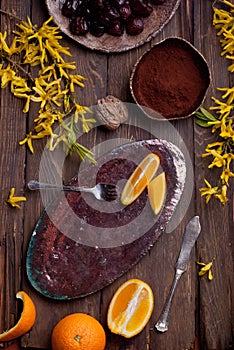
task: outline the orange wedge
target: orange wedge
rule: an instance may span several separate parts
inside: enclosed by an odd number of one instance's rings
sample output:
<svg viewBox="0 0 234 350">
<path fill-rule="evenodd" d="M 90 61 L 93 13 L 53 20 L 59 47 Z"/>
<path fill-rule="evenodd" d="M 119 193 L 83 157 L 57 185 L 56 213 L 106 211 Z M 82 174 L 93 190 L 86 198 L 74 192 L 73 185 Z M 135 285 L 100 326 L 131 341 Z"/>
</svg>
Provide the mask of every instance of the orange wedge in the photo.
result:
<svg viewBox="0 0 234 350">
<path fill-rule="evenodd" d="M 8 330 L 0 334 L 0 342 L 3 341 L 10 341 L 19 337 L 20 337 L 26 333 L 31 329 L 34 324 L 36 317 L 36 309 L 34 304 L 32 300 L 29 296 L 28 294 L 23 291 L 20 291 L 16 293 L 16 298 L 21 299 L 23 302 L 23 310 L 20 318 L 16 325 Z"/>
<path fill-rule="evenodd" d="M 163 172 L 159 175 L 149 183 L 148 188 L 148 195 L 151 207 L 155 215 L 159 213 L 163 206 L 165 200 L 166 194 L 166 179 L 165 172 Z"/>
<path fill-rule="evenodd" d="M 146 156 L 133 172 L 130 177 L 126 183 L 121 195 L 121 201 L 124 205 L 128 205 L 132 203 L 144 190 L 147 186 L 155 174 L 158 168 L 160 163 L 160 158 L 155 154 L 151 153 Z"/>
<path fill-rule="evenodd" d="M 108 327 L 113 333 L 121 335 L 127 338 L 133 337 L 134 336 L 141 332 L 148 322 L 151 316 L 153 310 L 154 304 L 154 299 L 152 290 L 150 286 L 146 283 L 138 279 L 130 279 L 121 285 L 116 292 L 113 297 L 111 301 L 108 309 L 107 318 Z"/>
</svg>

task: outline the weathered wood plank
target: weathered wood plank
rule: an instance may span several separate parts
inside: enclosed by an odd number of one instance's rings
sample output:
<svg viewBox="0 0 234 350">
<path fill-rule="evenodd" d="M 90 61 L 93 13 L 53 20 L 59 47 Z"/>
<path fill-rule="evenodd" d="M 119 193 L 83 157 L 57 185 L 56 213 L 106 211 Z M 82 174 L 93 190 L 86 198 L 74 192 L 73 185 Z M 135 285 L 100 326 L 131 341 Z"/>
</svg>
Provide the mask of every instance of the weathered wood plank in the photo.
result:
<svg viewBox="0 0 234 350">
<path fill-rule="evenodd" d="M 18 317 L 17 311 L 18 307 L 15 296 L 16 292 L 20 289 L 21 277 L 21 259 L 23 235 L 23 225 L 24 205 L 22 210 L 11 208 L 4 203 L 7 198 L 11 187 L 16 187 L 16 195 L 24 195 L 24 174 L 25 150 L 19 146 L 18 142 L 24 137 L 26 124 L 26 118 L 22 111 L 23 106 L 23 102 L 12 96 L 8 87 L 0 92 L 0 142 L 1 146 L 0 165 L 1 200 L 0 211 L 1 220 L 0 227 L 0 310 L 1 314 L 0 319 L 0 331 L 6 330 L 7 328 L 15 323 Z M 7 1 L 1 1 L 1 7 L 6 11 L 25 19 L 26 11 L 22 9 L 21 4 L 17 1 L 11 1 L 11 4 Z M 12 40 L 11 33 L 16 27 L 16 20 L 5 15 L 1 15 L 1 32 L 7 31 L 8 43 Z M 25 7 L 30 8 L 30 1 L 25 0 Z"/>
<path fill-rule="evenodd" d="M 192 349 L 195 337 L 195 302 L 196 282 L 195 275 L 196 275 L 194 263 L 195 257 L 195 250 L 193 250 L 191 256 L 188 270 L 181 279 L 174 298 L 170 318 L 169 331 L 163 334 L 152 332 L 151 335 L 152 349 L 155 345 L 157 349 L 186 349 L 184 348 Z M 154 283 L 156 291 L 156 307 L 154 320 L 157 321 L 169 291 L 172 281 L 174 273 L 174 265 L 178 256 L 185 226 L 192 216 L 196 214 L 194 211 L 194 197 L 192 197 L 191 202 L 184 217 L 181 217 L 181 223 L 172 233 L 164 234 L 161 238 L 160 246 L 155 246 L 155 257 L 153 266 L 157 266 L 155 273 L 155 279 Z M 182 1 L 179 10 L 173 20 L 166 27 L 162 37 L 178 36 L 182 37 L 192 42 L 193 36 L 193 3 Z M 189 152 L 189 157 L 193 160 L 193 152 L 190 151 L 193 149 L 193 127 L 192 118 L 172 123 L 178 133 L 178 137 L 182 137 Z M 186 330 L 181 338 L 181 329 L 186 329 Z M 186 180 L 189 184 L 189 173 Z M 179 210 L 177 213 L 178 216 L 182 215 Z M 177 145 L 176 135 L 174 141 Z"/>
<path fill-rule="evenodd" d="M 182 235 L 185 223 L 193 214 L 193 204 L 190 209 L 182 223 L 183 224 L 172 233 L 163 235 L 148 254 L 134 267 L 129 272 L 103 291 L 103 299 L 110 301 L 113 294 L 119 285 L 129 278 L 139 278 L 145 281 L 151 285 L 155 296 L 155 308 L 153 314 L 149 323 L 142 333 L 131 339 L 124 339 L 115 335 L 108 334 L 108 340 L 107 349 L 146 349 L 153 348 L 162 349 L 169 348 L 167 349 L 191 348 L 195 337 L 195 319 L 193 318 L 195 305 L 195 294 L 194 281 L 191 276 L 196 273 L 194 264 L 191 264 L 186 275 L 178 288 L 178 293 L 174 300 L 173 308 L 171 314 L 170 330 L 164 334 L 156 333 L 154 326 L 159 316 L 162 309 L 171 285 L 174 273 L 174 265 L 177 258 L 181 242 Z M 132 68 L 139 57 L 149 48 L 150 43 L 140 48 L 132 51 L 130 56 L 126 56 L 127 60 L 122 55 L 119 57 L 112 56 L 109 60 L 111 63 L 108 78 L 111 93 L 128 98 L 129 95 L 128 90 L 129 78 Z M 189 40 L 190 34 L 193 30 L 192 23 L 187 27 L 187 20 L 185 27 L 181 27 L 179 22 L 189 17 L 188 13 L 192 14 L 192 8 L 190 4 L 183 4 L 174 17 L 161 33 L 151 43 L 151 45 L 169 36 L 181 36 L 183 33 Z M 185 124 L 192 130 L 193 126 L 192 121 L 185 121 L 181 128 L 179 123 L 175 123 L 175 127 L 181 132 L 181 136 L 186 138 L 187 128 L 184 128 Z M 162 134 L 162 130 L 158 130 L 165 126 L 152 122 L 151 129 L 153 135 L 158 136 Z M 137 137 L 143 138 L 148 136 L 146 132 L 148 129 L 146 121 L 145 126 L 145 131 L 141 130 Z M 193 145 L 193 131 L 190 138 L 187 137 L 188 142 L 186 146 L 192 149 Z M 189 329 L 181 340 L 181 330 L 186 327 L 190 323 Z M 103 317 L 105 317 L 107 310 L 107 305 L 103 304 Z M 134 122 L 140 126 L 142 125 L 135 116 Z M 119 135 L 129 137 L 132 135 L 127 132 Z M 183 290 L 187 291 L 182 300 L 181 295 Z M 118 71 L 118 67 L 125 67 Z M 131 63 L 127 58 L 131 58 Z M 128 101 L 132 102 L 131 97 Z"/>
<path fill-rule="evenodd" d="M 82 299 L 66 302 L 59 302 L 47 299 L 35 292 L 29 284 L 25 275 L 23 282 L 24 289 L 29 291 L 35 302 L 37 307 L 37 321 L 31 332 L 29 337 L 24 337 L 22 341 L 22 346 L 26 346 L 36 348 L 48 349 L 50 346 L 50 338 L 52 329 L 59 320 L 68 314 L 76 312 L 84 312 L 90 314 L 99 319 L 99 305 L 101 304 L 100 293 Z M 75 61 L 77 66 L 77 73 L 89 78 L 85 83 L 85 89 L 81 88 L 77 90 L 77 100 L 81 104 L 89 106 L 95 103 L 98 98 L 105 94 L 106 88 L 106 73 L 107 65 L 105 55 L 87 50 L 76 44 L 68 38 L 64 38 L 64 45 L 69 47 L 73 57 L 67 59 L 70 61 Z M 35 225 L 41 214 L 43 209 L 43 203 L 40 202 L 40 193 L 28 193 L 29 200 L 24 223 L 25 240 L 24 251 L 24 255 L 26 255 L 27 246 Z M 44 143 L 39 142 L 34 155 L 28 155 L 27 161 L 26 176 L 27 182 L 31 179 L 38 179 L 39 173 L 40 159 L 43 151 Z M 71 177 L 77 174 L 79 163 L 78 157 L 69 157 L 64 166 L 63 179 L 66 183 Z M 34 2 L 32 9 L 32 21 L 41 25 L 43 20 L 48 18 L 46 7 L 38 2 Z M 95 140 L 96 131 L 90 135 L 84 136 L 83 139 L 84 143 L 87 147 L 91 147 L 93 143 L 92 136 Z M 35 115 L 33 109 L 29 116 L 29 125 L 31 125 Z M 52 169 L 45 169 L 53 179 Z M 47 320 L 45 323 L 45 315 L 51 315 Z"/>
<path fill-rule="evenodd" d="M 214 187 L 217 183 L 218 173 L 216 170 L 207 168 L 211 159 L 200 157 L 205 150 L 207 144 L 218 139 L 209 131 L 196 126 L 195 129 L 195 176 L 197 184 L 197 207 L 199 211 L 203 228 L 203 234 L 198 243 L 198 259 L 207 262 L 215 258 L 213 271 L 214 275 L 214 279 L 211 283 L 206 277 L 201 278 L 199 286 L 199 316 L 198 325 L 200 337 L 200 343 L 201 349 L 231 349 L 233 345 L 232 331 L 233 311 L 232 305 L 233 297 L 233 266 L 232 262 L 233 256 L 233 232 L 234 228 L 232 214 L 233 207 L 232 198 L 233 191 L 230 186 L 229 192 L 230 202 L 223 207 L 216 199 L 212 199 L 209 204 L 205 205 L 205 200 L 200 198 L 199 187 L 204 187 L 203 179 L 206 178 Z M 212 105 L 211 96 L 221 97 L 221 93 L 217 93 L 216 87 L 228 87 L 230 76 L 227 72 L 227 62 L 224 57 L 220 57 L 220 49 L 219 40 L 216 36 L 216 31 L 212 26 L 212 19 L 213 13 L 210 2 L 199 1 L 195 3 L 195 21 L 196 25 L 195 38 L 196 43 L 207 59 L 210 67 L 212 78 L 212 83 L 208 93 L 207 98 L 204 104 L 207 108 Z M 199 14 L 206 13 L 205 20 L 199 22 Z"/>
</svg>

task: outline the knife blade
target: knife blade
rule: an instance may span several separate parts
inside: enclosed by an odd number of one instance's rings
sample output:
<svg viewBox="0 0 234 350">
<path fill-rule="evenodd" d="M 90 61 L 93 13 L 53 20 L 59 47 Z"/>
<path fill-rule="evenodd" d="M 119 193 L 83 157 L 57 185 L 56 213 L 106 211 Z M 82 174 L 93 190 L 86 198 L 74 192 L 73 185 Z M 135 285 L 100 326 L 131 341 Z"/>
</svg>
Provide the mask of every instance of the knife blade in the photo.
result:
<svg viewBox="0 0 234 350">
<path fill-rule="evenodd" d="M 199 218 L 199 216 L 194 216 L 189 222 L 186 227 L 182 242 L 182 244 L 179 256 L 175 266 L 176 269 L 179 269 L 184 272 L 187 270 L 187 267 L 191 251 L 200 233 L 201 229 Z"/>
<path fill-rule="evenodd" d="M 175 274 L 171 289 L 167 299 L 166 303 L 157 323 L 156 322 L 155 327 L 159 332 L 164 332 L 168 330 L 169 316 L 170 311 L 175 291 L 179 280 L 182 275 L 187 269 L 188 263 L 192 249 L 201 231 L 201 227 L 200 223 L 199 216 L 194 216 L 189 222 L 186 226 L 185 232 L 183 237 L 182 244 L 179 256 L 175 265 Z"/>
</svg>

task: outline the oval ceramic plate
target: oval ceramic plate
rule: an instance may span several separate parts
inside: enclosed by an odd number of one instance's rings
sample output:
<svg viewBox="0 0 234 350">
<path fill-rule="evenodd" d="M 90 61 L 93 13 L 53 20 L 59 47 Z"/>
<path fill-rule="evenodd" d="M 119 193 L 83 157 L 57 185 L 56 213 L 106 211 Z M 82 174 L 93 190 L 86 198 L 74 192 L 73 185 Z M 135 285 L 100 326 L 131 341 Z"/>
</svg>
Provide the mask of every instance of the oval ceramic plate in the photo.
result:
<svg viewBox="0 0 234 350">
<path fill-rule="evenodd" d="M 122 180 L 126 181 L 145 155 L 151 153 L 157 154 L 160 159 L 160 165 L 167 175 L 167 192 L 164 206 L 158 216 L 155 216 L 149 205 L 146 190 L 129 206 L 123 206 L 119 199 L 112 202 L 102 202 L 76 192 L 60 192 L 43 213 L 37 224 L 30 241 L 27 253 L 27 273 L 29 280 L 34 288 L 45 296 L 55 299 L 72 299 L 93 293 L 103 288 L 125 273 L 142 258 L 155 243 L 165 229 L 175 210 L 183 191 L 186 177 L 186 165 L 184 155 L 177 146 L 165 140 L 153 139 L 128 143 L 113 150 L 99 158 L 96 163 L 85 168 L 69 184 L 74 185 L 81 183 L 113 183 L 121 187 Z"/>
<path fill-rule="evenodd" d="M 150 16 L 144 20 L 144 29 L 142 33 L 136 36 L 130 36 L 125 33 L 120 37 L 116 37 L 106 34 L 98 38 L 91 35 L 92 34 L 87 34 L 84 36 L 78 36 L 74 35 L 70 32 L 69 25 L 69 19 L 62 15 L 61 10 L 63 4 L 66 0 L 46 0 L 47 7 L 50 15 L 54 17 L 54 22 L 59 26 L 61 31 L 73 39 L 80 44 L 88 48 L 95 50 L 106 52 L 120 52 L 129 50 L 139 46 L 151 40 L 168 22 L 172 17 L 176 11 L 179 5 L 181 0 L 165 0 L 164 4 L 160 5 L 154 6 L 154 10 Z"/>
</svg>

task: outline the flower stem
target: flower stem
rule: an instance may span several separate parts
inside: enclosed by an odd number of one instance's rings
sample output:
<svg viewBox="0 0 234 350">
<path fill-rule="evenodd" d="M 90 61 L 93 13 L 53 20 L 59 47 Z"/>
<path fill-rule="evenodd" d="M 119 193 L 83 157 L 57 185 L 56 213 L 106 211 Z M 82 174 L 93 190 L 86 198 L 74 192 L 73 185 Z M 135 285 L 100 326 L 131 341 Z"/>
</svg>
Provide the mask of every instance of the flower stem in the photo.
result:
<svg viewBox="0 0 234 350">
<path fill-rule="evenodd" d="M 5 56 L 2 56 L 6 61 L 10 63 L 14 66 L 19 70 L 25 74 L 29 79 L 32 83 L 36 83 L 35 82 L 31 74 L 24 69 L 21 65 L 13 60 L 9 57 L 4 55 Z"/>
<path fill-rule="evenodd" d="M 22 21 L 22 19 L 17 16 L 13 14 L 8 12 L 1 9 L 0 8 L 0 13 L 4 14 L 17 20 L 18 21 Z"/>
</svg>

